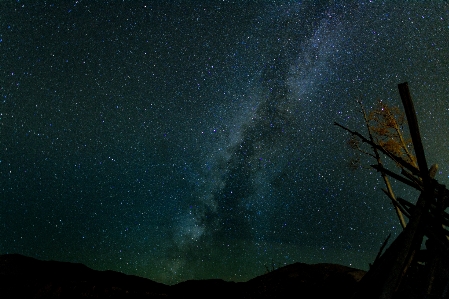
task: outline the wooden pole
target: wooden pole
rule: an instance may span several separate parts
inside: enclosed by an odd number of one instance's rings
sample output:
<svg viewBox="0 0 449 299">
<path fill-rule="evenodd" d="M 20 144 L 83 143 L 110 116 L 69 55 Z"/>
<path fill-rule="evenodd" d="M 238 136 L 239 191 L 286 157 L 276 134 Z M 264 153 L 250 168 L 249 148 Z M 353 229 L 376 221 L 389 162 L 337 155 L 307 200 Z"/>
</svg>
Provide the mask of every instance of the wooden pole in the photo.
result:
<svg viewBox="0 0 449 299">
<path fill-rule="evenodd" d="M 391 299 L 399 286 L 402 278 L 414 257 L 415 254 L 420 248 L 424 234 L 424 229 L 422 223 L 422 215 L 428 209 L 430 202 L 428 199 L 431 192 L 431 184 L 426 159 L 422 142 L 415 110 L 411 97 L 407 82 L 398 85 L 399 91 L 406 115 L 411 136 L 420 172 L 424 185 L 424 189 L 419 198 L 414 209 L 409 222 L 404 232 L 404 241 L 403 246 L 398 252 L 397 259 L 393 265 L 379 297 L 383 299 Z"/>
<path fill-rule="evenodd" d="M 430 186 L 430 179 L 428 173 L 428 168 L 419 129 L 418 122 L 413 102 L 410 93 L 407 82 L 398 85 L 398 87 L 406 115 L 411 136 L 417 160 L 421 175 L 425 185 Z"/>
</svg>

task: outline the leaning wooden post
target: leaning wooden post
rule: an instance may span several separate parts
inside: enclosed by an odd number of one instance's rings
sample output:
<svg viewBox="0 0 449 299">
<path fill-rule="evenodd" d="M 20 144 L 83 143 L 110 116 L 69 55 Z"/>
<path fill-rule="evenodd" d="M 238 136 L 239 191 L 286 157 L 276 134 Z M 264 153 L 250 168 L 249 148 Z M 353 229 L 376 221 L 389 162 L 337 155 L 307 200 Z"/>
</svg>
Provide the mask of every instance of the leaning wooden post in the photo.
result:
<svg viewBox="0 0 449 299">
<path fill-rule="evenodd" d="M 398 85 L 399 91 L 406 115 L 411 136 L 418 164 L 423 182 L 425 187 L 430 187 L 430 178 L 428 172 L 428 168 L 427 164 L 424 150 L 420 134 L 417 118 L 413 103 L 411 97 L 407 82 Z"/>
<path fill-rule="evenodd" d="M 378 298 L 386 299 L 390 299 L 397 290 L 399 286 L 403 276 L 412 262 L 416 252 L 420 247 L 424 235 L 424 231 L 422 223 L 422 215 L 427 210 L 430 203 L 428 199 L 431 191 L 431 184 L 424 149 L 422 143 L 416 114 L 407 83 L 398 84 L 399 91 L 406 115 L 411 136 L 420 172 L 420 176 L 423 181 L 424 189 L 416 203 L 416 207 L 404 232 L 403 246 L 399 250 L 396 261 L 394 263 L 382 289 L 381 294 Z"/>
<path fill-rule="evenodd" d="M 396 197 L 394 193 L 387 175 L 384 171 L 380 171 L 385 184 L 387 188 L 386 191 L 387 195 L 391 200 L 401 225 L 403 229 L 406 227 L 406 223 L 402 213 L 397 203 Z M 368 117 L 364 108 L 360 100 L 356 100 L 359 104 L 364 118 L 365 124 L 367 130 L 369 135 L 369 139 L 373 144 L 375 143 Z M 371 146 L 374 153 L 378 168 L 383 168 L 383 164 L 380 157 L 379 152 L 375 146 Z"/>
</svg>

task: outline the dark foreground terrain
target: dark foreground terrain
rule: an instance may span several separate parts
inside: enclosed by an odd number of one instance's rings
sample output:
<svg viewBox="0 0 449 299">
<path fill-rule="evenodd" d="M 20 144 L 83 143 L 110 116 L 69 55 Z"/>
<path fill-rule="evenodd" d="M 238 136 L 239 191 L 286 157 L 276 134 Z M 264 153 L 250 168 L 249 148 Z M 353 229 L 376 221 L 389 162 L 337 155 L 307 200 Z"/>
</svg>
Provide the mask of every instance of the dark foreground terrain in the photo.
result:
<svg viewBox="0 0 449 299">
<path fill-rule="evenodd" d="M 51 261 L 40 261 L 32 258 L 14 254 L 0 256 L 0 298 L 4 299 L 15 298 L 230 298 L 234 299 L 245 298 L 349 298 L 354 291 L 358 281 L 364 275 L 365 271 L 334 264 L 318 264 L 312 265 L 297 263 L 289 265 L 245 282 L 238 283 L 214 280 L 187 281 L 171 286 L 166 285 L 142 278 L 111 271 L 99 271 L 93 270 L 81 264 Z"/>
</svg>

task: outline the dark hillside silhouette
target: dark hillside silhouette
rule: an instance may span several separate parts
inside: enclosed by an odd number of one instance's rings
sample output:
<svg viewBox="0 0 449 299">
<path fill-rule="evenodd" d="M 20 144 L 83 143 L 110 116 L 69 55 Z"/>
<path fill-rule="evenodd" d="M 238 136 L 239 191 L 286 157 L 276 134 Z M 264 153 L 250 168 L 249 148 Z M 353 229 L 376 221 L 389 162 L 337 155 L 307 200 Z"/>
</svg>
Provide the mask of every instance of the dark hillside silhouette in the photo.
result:
<svg viewBox="0 0 449 299">
<path fill-rule="evenodd" d="M 112 271 L 97 271 L 80 264 L 51 261 L 42 261 L 16 254 L 0 256 L 0 298 L 4 299 L 15 298 L 231 298 L 235 299 L 246 298 L 346 298 L 354 292 L 358 281 L 364 275 L 364 271 L 338 265 L 328 264 L 309 265 L 301 263 L 292 264 L 257 277 L 247 282 L 234 283 L 218 279 L 188 281 L 169 286 L 139 277 L 124 274 Z"/>
</svg>

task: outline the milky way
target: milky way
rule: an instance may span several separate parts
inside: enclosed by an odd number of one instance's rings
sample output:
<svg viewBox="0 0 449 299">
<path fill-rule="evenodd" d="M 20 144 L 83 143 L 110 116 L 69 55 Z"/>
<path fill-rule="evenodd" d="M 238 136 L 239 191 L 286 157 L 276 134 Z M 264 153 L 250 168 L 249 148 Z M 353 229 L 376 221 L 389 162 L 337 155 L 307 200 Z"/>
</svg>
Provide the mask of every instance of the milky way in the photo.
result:
<svg viewBox="0 0 449 299">
<path fill-rule="evenodd" d="M 0 1 L 1 140 L 0 179 L 2 191 L 0 253 L 19 253 L 39 258 L 80 262 L 96 269 L 112 269 L 170 284 L 187 279 L 218 278 L 241 281 L 264 273 L 266 265 L 280 266 L 296 262 L 332 262 L 366 269 L 388 233 L 399 234 L 400 226 L 391 205 L 381 192 L 382 182 L 375 171 L 367 169 L 352 171 L 347 165 L 353 154 L 346 145 L 347 135 L 333 125 L 334 120 L 364 132 L 354 99 L 361 99 L 369 110 L 379 98 L 400 106 L 397 84 L 408 81 L 416 107 L 429 162 L 441 165 L 436 179 L 447 184 L 449 177 L 449 70 L 449 7 L 446 2 L 397 4 L 363 2 L 293 2 L 172 1 L 168 4 L 144 1 L 97 3 L 81 1 L 62 1 L 39 4 L 25 1 Z M 413 201 L 417 195 L 396 183 L 397 194 Z"/>
</svg>

